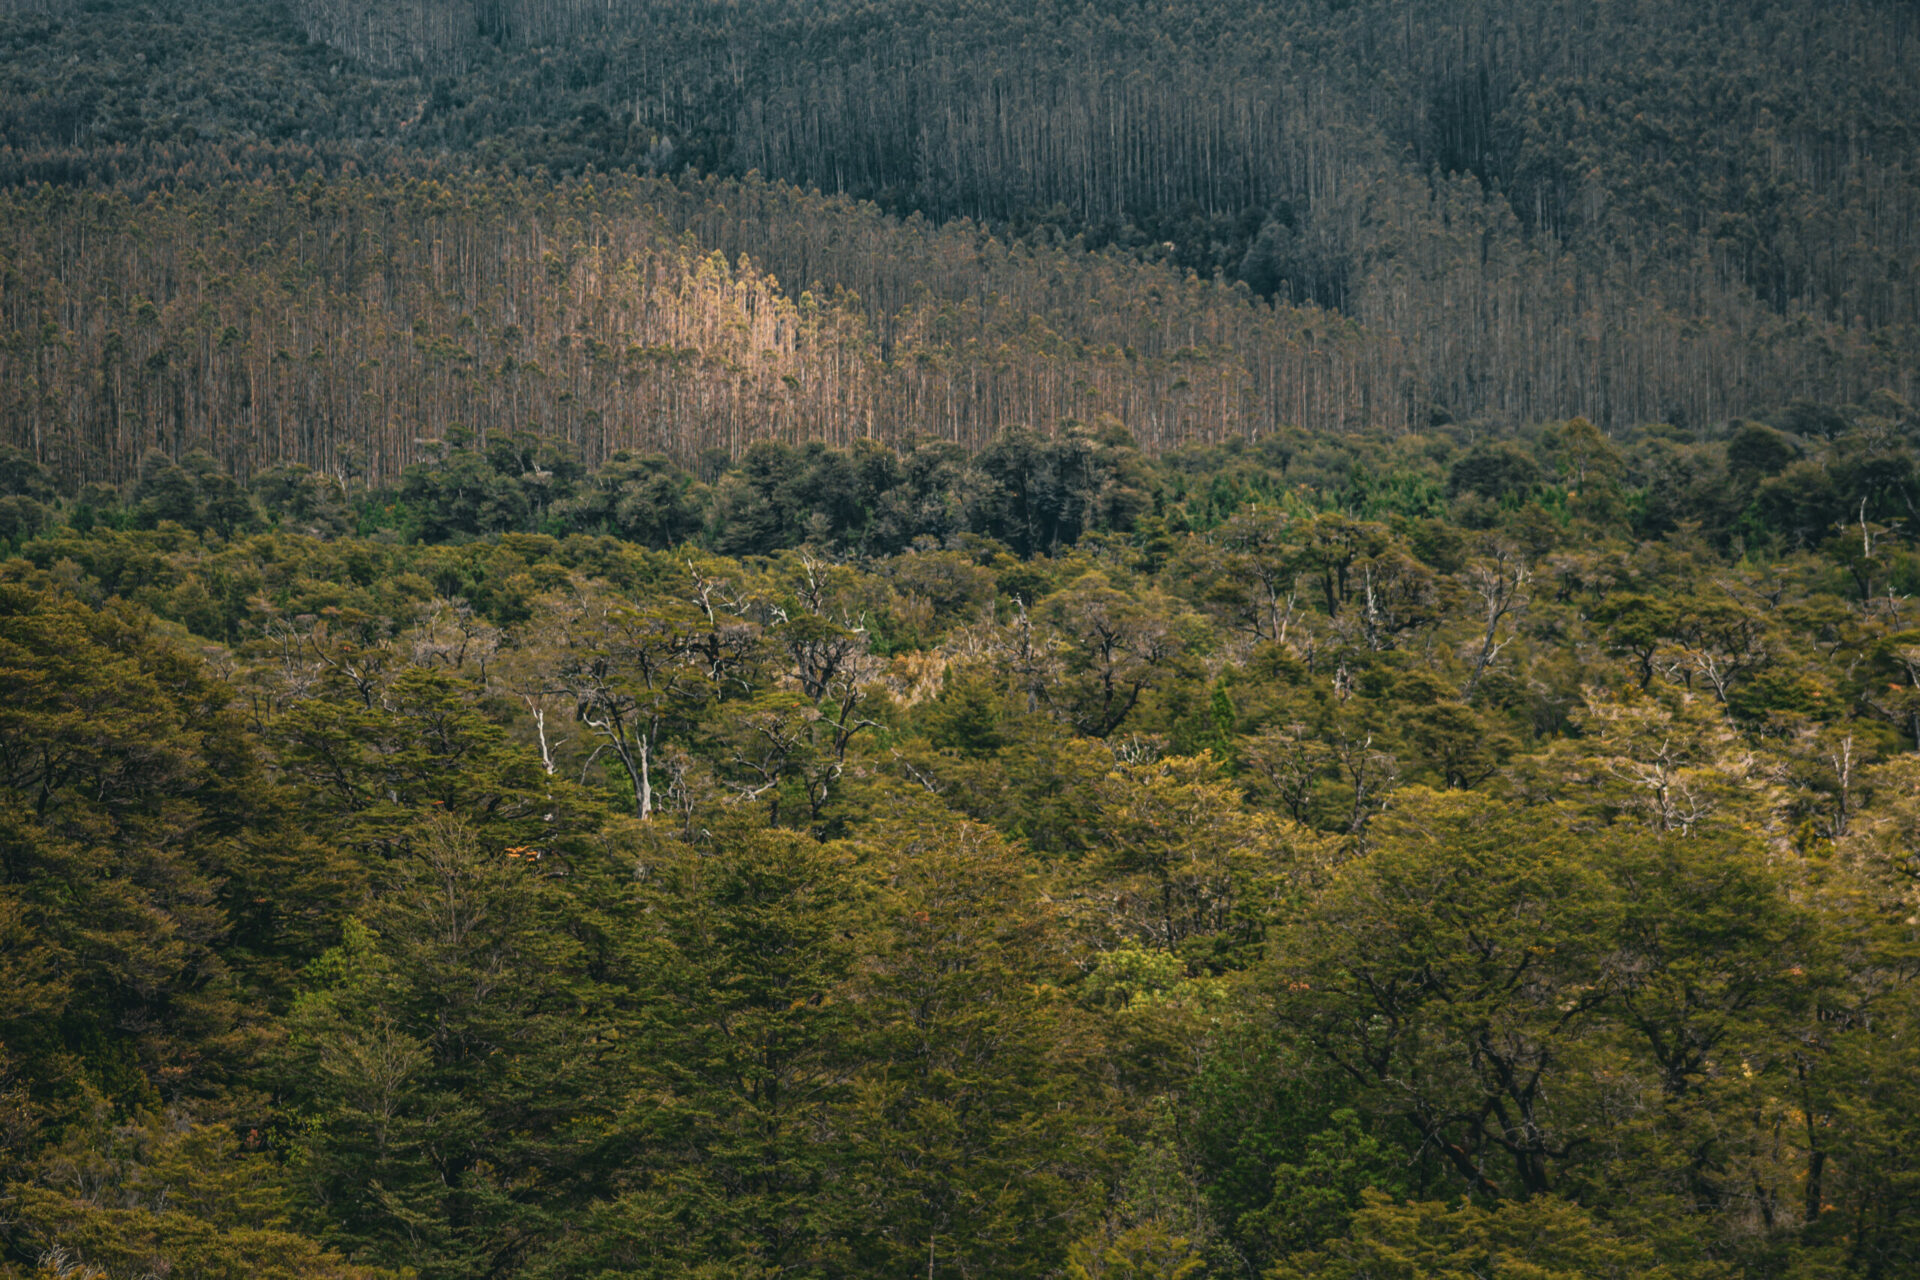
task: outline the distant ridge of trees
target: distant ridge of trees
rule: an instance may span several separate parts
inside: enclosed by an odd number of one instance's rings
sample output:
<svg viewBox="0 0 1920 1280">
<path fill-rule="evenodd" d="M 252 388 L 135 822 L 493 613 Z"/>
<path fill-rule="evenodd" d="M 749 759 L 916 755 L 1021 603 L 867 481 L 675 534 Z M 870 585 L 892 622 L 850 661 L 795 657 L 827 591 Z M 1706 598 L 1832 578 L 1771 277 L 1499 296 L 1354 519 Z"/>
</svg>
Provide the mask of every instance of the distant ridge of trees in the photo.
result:
<svg viewBox="0 0 1920 1280">
<path fill-rule="evenodd" d="M 1804 311 L 1879 328 L 1920 316 L 1912 269 L 1920 239 L 1914 160 L 1916 97 L 1903 71 L 1920 55 L 1920 24 L 1907 4 L 1762 0 L 1710 6 L 1604 5 L 1591 0 L 1437 0 L 1229 4 L 1047 3 L 1006 8 L 945 2 L 682 5 L 649 0 L 468 0 L 458 3 L 293 0 L 305 33 L 379 72 L 420 72 L 440 132 L 473 143 L 533 124 L 572 124 L 633 163 L 775 177 L 943 219 L 962 215 L 1140 247 L 1171 241 L 1182 266 L 1225 269 L 1342 308 L 1359 295 L 1347 277 L 1393 246 L 1365 204 L 1381 182 L 1466 176 L 1527 233 L 1568 249 L 1593 280 L 1701 303 L 1691 278 L 1665 279 L 1697 256 L 1774 311 Z M 1509 246 L 1482 245 L 1483 266 L 1525 269 Z"/>
<path fill-rule="evenodd" d="M 907 229 L 839 202 L 797 201 L 755 185 L 712 184 L 693 197 L 656 178 L 538 187 L 477 177 L 446 182 L 228 186 L 139 202 L 44 189 L 0 205 L 9 255 L 0 369 L 6 437 L 71 479 L 126 480 L 147 451 L 208 448 L 242 478 L 279 462 L 364 470 L 371 482 L 390 480 L 447 431 L 535 431 L 569 440 L 591 464 L 633 447 L 689 459 L 710 448 L 737 454 L 753 441 L 928 436 L 979 446 L 1011 426 L 1116 417 L 1152 446 L 1259 436 L 1289 422 L 1404 427 L 1411 409 L 1409 372 L 1396 345 L 1330 313 L 1252 304 L 1240 290 L 1110 258 L 1006 245 L 965 227 Z M 762 267 L 703 248 L 733 237 L 776 247 L 783 261 L 835 276 L 850 256 L 896 264 L 870 275 L 888 320 L 877 334 L 852 295 L 785 291 Z M 940 287 L 906 289 L 906 261 Z"/>
<path fill-rule="evenodd" d="M 603 177 L 552 186 L 476 175 L 441 179 L 231 183 L 139 200 L 42 188 L 0 199 L 7 250 L 0 294 L 0 437 L 53 466 L 67 482 L 127 480 L 146 451 L 207 448 L 240 477 L 286 461 L 389 480 L 451 429 L 537 432 L 571 441 L 592 464 L 624 448 L 663 452 L 685 461 L 712 447 L 736 456 L 753 440 L 940 439 L 975 448 L 1011 428 L 1121 421 L 1147 449 L 1261 437 L 1288 425 L 1330 431 L 1420 429 L 1487 334 L 1532 351 L 1494 401 L 1500 418 L 1526 420 L 1561 400 L 1596 405 L 1603 425 L 1652 420 L 1670 403 L 1698 422 L 1800 397 L 1858 400 L 1875 388 L 1913 397 L 1913 373 L 1854 330 L 1779 320 L 1709 329 L 1650 304 L 1529 337 L 1510 317 L 1552 303 L 1553 277 L 1510 277 L 1447 327 L 1406 343 L 1393 322 L 1364 326 L 1334 311 L 1260 301 L 1235 282 L 1203 279 L 1117 253 L 1002 241 L 970 223 L 899 222 L 843 198 L 808 197 L 778 184 Z M 1409 285 L 1396 314 L 1410 318 L 1420 305 Z"/>
<path fill-rule="evenodd" d="M 833 409 L 706 398 L 653 418 L 572 398 L 523 426 L 588 439 L 565 418 L 591 409 L 634 445 L 811 431 L 982 440 L 1004 427 L 1121 416 L 1146 447 L 1294 424 L 1316 430 L 1463 420 L 1509 425 L 1585 416 L 1611 432 L 1651 421 L 1698 427 L 1792 399 L 1850 403 L 1881 387 L 1911 398 L 1920 357 L 1920 103 L 1908 76 L 1920 30 L 1904 5 L 1771 0 L 1695 9 L 1550 3 L 1213 5 L 994 7 L 927 4 L 350 4 L 116 0 L 0 18 L 0 186 L 111 190 L 131 199 L 261 181 L 455 180 L 468 173 L 637 183 L 690 253 L 746 257 L 790 300 L 842 298 L 864 352 L 836 373 L 854 399 Z M 144 441 L 245 430 L 278 440 L 263 411 L 342 438 L 309 454 L 366 448 L 371 428 L 310 390 L 256 378 L 271 408 L 227 408 L 217 387 L 149 394 Z M 88 253 L 59 251 L 63 320 L 34 299 L 44 268 L 19 265 L 4 307 L 36 344 L 46 327 L 144 342 L 75 282 L 120 278 Z M 41 369 L 31 418 L 8 421 L 9 439 L 32 441 L 52 423 L 114 439 L 98 359 L 87 377 Z M 1125 364 L 1135 354 L 1208 351 L 1207 377 Z M 86 473 L 123 477 L 144 444 L 128 443 Z M 599 341 L 645 347 L 654 340 L 614 324 Z M 140 283 L 130 291 L 171 298 L 179 273 Z M 435 407 L 400 438 L 439 433 Z M 448 297 L 449 321 L 485 309 Z M 128 213 L 155 229 L 173 214 Z M 38 255 L 32 230 L 11 258 Z"/>
</svg>

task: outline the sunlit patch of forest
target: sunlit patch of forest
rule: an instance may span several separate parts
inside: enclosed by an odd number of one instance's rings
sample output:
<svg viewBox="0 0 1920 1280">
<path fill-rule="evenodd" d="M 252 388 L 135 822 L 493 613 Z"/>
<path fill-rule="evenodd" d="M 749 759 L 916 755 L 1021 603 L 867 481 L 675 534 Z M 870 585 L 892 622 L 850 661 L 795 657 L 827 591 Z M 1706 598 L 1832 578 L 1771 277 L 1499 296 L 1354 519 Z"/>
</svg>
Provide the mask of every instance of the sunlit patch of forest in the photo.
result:
<svg viewBox="0 0 1920 1280">
<path fill-rule="evenodd" d="M 0 1278 L 358 1280 L 616 1277 L 1208 1280 L 1890 1280 L 1920 1272 L 1920 304 L 1914 10 L 1904 3 L 1339 0 L 1004 5 L 833 0 L 15 0 L 0 4 Z"/>
<path fill-rule="evenodd" d="M 626 255 L 687 235 L 691 255 L 747 256 L 790 303 L 839 295 L 883 366 L 883 404 L 961 437 L 1085 416 L 1090 400 L 1146 418 L 1173 387 L 1184 404 L 1136 427 L 1142 437 L 1250 434 L 1278 421 L 1318 429 L 1586 417 L 1610 430 L 1656 420 L 1696 428 L 1797 398 L 1844 404 L 1884 387 L 1911 400 L 1920 293 L 1920 197 L 1914 154 L 1916 19 L 1906 3 L 1800 0 L 1696 6 L 1495 0 L 1344 3 L 993 6 L 426 0 L 21 1 L 0 26 L 0 183 L 16 192 L 184 193 L 150 206 L 10 209 L 9 322 L 25 345 L 52 343 L 86 356 L 142 302 L 204 313 L 207 277 L 230 277 L 229 308 L 306 314 L 317 338 L 344 317 L 395 330 L 468 318 L 488 336 L 510 326 L 520 281 L 595 250 Z M 440 259 L 497 252 L 516 265 L 487 297 Z M 1109 365 L 1189 350 L 1207 363 L 1199 379 Z M 1023 370 L 1037 349 L 1098 362 L 1051 385 Z M 610 315 L 602 343 L 651 345 L 644 321 Z M 260 334 L 251 356 L 304 355 L 307 341 Z M 333 403 L 305 411 L 342 437 L 362 428 Z M 246 228 L 249 263 L 226 263 L 220 228 Z M 183 315 L 157 341 L 191 345 L 200 315 Z M 90 241 L 48 245 L 71 221 L 95 224 Z M 308 370 L 346 399 L 351 369 Z M 127 238 L 159 249 L 154 262 L 112 251 Z M 229 405 L 206 430 L 258 422 Z M 58 411 L 92 422 L 112 410 L 70 403 Z M 428 195 L 407 186 L 426 176 L 453 183 Z"/>
</svg>

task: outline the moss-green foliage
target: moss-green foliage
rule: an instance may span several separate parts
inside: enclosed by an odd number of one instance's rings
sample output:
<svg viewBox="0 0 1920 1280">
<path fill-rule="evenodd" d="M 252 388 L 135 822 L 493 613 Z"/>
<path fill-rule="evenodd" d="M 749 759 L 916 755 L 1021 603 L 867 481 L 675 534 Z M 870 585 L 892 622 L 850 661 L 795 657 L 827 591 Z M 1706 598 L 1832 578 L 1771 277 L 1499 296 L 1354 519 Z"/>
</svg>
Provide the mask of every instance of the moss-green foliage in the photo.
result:
<svg viewBox="0 0 1920 1280">
<path fill-rule="evenodd" d="M 1890 420 L 1858 405 L 1812 420 L 1804 406 L 1691 441 L 1557 424 L 1492 450 L 1445 433 L 1366 446 L 1367 486 L 1339 449 L 1194 451 L 1148 460 L 1115 439 L 1011 440 L 1006 458 L 772 446 L 699 477 L 658 459 L 570 469 L 547 442 L 450 450 L 386 494 L 285 468 L 240 491 L 204 462 L 154 462 L 125 488 L 65 497 L 19 458 L 5 471 L 51 521 L 0 569 L 0 1108 L 6 1263 L 15 1273 L 376 1275 L 1209 1276 L 1895 1276 L 1913 1264 L 1914 772 L 1920 657 L 1902 596 L 1915 571 Z M 1852 521 L 1809 538 L 1756 523 L 1749 495 L 1799 467 L 1853 504 Z M 1651 498 L 1685 456 L 1684 521 L 1662 524 Z M 1414 515 L 1362 503 L 1388 490 L 1434 494 Z"/>
</svg>

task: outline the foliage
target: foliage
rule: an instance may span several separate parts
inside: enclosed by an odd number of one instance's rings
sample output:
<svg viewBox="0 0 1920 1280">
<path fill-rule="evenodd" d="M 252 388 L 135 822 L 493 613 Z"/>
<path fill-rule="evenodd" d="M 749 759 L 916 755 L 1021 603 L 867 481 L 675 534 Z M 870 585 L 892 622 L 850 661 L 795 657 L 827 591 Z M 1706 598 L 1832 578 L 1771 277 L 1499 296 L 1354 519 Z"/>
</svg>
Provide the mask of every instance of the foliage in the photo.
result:
<svg viewBox="0 0 1920 1280">
<path fill-rule="evenodd" d="M 1541 501 L 1634 481 L 1659 440 L 1609 442 L 1575 423 L 1540 432 L 1525 505 L 1466 488 L 1423 515 L 1353 512 L 1352 458 L 1220 450 L 1148 459 L 1116 436 L 1068 438 L 1048 473 L 1032 437 L 1006 447 L 1060 485 L 1011 504 L 991 461 L 925 449 L 761 447 L 700 477 L 660 459 L 570 467 L 556 444 L 456 442 L 387 492 L 276 470 L 217 521 L 218 472 L 155 460 L 121 492 L 41 493 L 53 524 L 4 562 L 0 1070 L 10 1266 L 126 1271 L 159 1257 L 208 1271 L 447 1276 L 645 1274 L 1257 1275 L 1496 1274 L 1879 1275 L 1912 1257 L 1908 1036 L 1915 978 L 1910 618 L 1858 575 L 1910 571 L 1905 531 L 1760 550 L 1735 515 L 1658 534 L 1622 504 L 1564 508 L 1574 537 L 1543 533 Z M 1373 473 L 1442 479 L 1474 449 L 1434 437 L 1380 445 Z M 1863 420 L 1840 414 L 1789 463 L 1849 474 Z M 672 538 L 595 497 L 642 481 L 684 506 Z M 1693 458 L 1730 487 L 1767 443 L 1743 426 Z M 458 496 L 480 474 L 508 530 Z"/>
<path fill-rule="evenodd" d="M 1886 1280 L 1920 1271 L 1920 663 L 1912 15 L 1880 0 L 1598 6 L 1579 0 L 694 5 L 643 0 L 25 0 L 0 20 L 0 1277 L 850 1277 Z"/>
</svg>

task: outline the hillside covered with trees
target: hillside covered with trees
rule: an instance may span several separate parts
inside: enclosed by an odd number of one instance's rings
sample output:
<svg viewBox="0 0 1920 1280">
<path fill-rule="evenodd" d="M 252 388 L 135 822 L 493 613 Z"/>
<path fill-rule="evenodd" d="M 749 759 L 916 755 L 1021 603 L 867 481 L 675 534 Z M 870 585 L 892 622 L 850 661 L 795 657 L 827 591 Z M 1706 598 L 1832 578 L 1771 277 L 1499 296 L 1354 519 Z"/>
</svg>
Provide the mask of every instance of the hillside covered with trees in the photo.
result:
<svg viewBox="0 0 1920 1280">
<path fill-rule="evenodd" d="M 0 3 L 0 1278 L 947 1280 L 1893 1280 L 1920 1272 L 1920 205 L 1915 12 L 1892 0 L 959 3 L 955 0 L 13 0 Z"/>
<path fill-rule="evenodd" d="M 123 307 L 205 309 L 195 272 L 122 259 L 108 249 L 118 235 L 168 247 L 233 280 L 233 300 L 324 334 L 336 299 L 268 294 L 209 245 L 235 202 L 282 205 L 247 247 L 274 285 L 299 275 L 403 330 L 468 315 L 482 328 L 511 293 L 477 298 L 470 279 L 416 273 L 410 247 L 466 241 L 543 273 L 546 255 L 690 234 L 693 256 L 748 257 L 790 303 L 841 295 L 895 385 L 933 364 L 965 378 L 938 428 L 982 433 L 1090 415 L 1075 391 L 981 392 L 1029 347 L 1141 357 L 1193 348 L 1224 366 L 1189 418 L 1143 434 L 1257 433 L 1277 418 L 1313 430 L 1588 418 L 1610 431 L 1656 420 L 1697 428 L 1797 399 L 1851 403 L 1882 387 L 1911 400 L 1920 290 L 1910 5 L 1789 0 L 1694 6 L 1554 2 L 1095 5 L 544 3 L 186 0 L 41 1 L 0 20 L 0 179 L 10 196 L 10 347 L 61 344 L 95 369 L 106 332 L 131 340 Z M 108 212 L 90 246 L 23 243 L 13 225 L 89 220 L 31 204 L 46 185 L 129 198 L 175 191 L 167 207 Z M 305 350 L 223 317 L 258 361 Z M 1107 369 L 1063 379 L 1100 385 L 1113 411 L 1138 409 Z M 550 194 L 553 178 L 590 176 L 599 199 Z M 453 182 L 449 202 L 404 193 L 424 176 Z M 58 405 L 75 429 L 100 411 L 61 392 Z M 324 422 L 327 437 L 354 438 L 366 425 L 347 416 Z M 258 427 L 233 407 L 200 430 L 208 441 L 234 420 Z M 1301 356 L 1328 362 L 1291 395 Z M 638 174 L 675 180 L 673 191 L 634 187 Z"/>
</svg>

